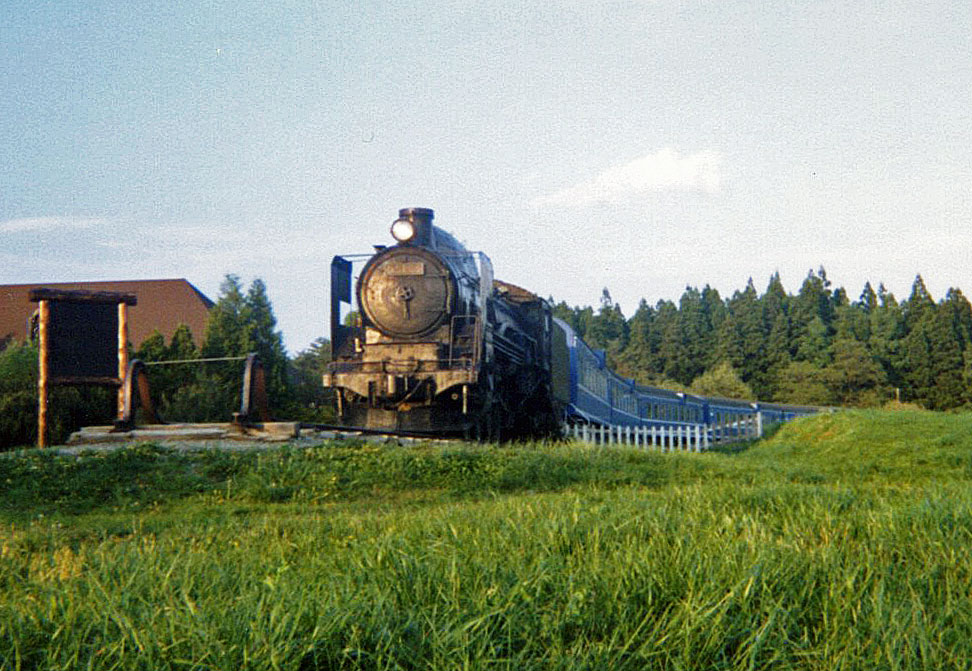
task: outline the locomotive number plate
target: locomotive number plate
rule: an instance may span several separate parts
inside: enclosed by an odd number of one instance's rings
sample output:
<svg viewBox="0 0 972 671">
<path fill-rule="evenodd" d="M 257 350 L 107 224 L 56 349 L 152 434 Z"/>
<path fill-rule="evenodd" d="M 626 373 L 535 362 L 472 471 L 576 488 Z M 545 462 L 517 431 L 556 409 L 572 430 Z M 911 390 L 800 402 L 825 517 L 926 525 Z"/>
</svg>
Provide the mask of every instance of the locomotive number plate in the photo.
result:
<svg viewBox="0 0 972 671">
<path fill-rule="evenodd" d="M 420 261 L 416 262 L 390 263 L 385 266 L 384 271 L 388 276 L 421 276 L 425 274 L 425 264 Z"/>
</svg>

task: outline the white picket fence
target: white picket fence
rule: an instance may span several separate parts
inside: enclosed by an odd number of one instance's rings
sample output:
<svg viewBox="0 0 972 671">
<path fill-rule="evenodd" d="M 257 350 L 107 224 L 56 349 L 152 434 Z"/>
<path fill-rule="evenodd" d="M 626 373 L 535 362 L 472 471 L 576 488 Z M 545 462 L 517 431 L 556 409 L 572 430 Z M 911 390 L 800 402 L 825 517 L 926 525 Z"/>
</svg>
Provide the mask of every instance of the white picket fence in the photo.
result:
<svg viewBox="0 0 972 671">
<path fill-rule="evenodd" d="M 581 442 L 600 445 L 624 445 L 666 452 L 680 451 L 697 452 L 707 451 L 712 445 L 758 438 L 762 436 L 763 428 L 762 412 L 734 416 L 728 421 L 711 424 L 647 425 L 637 427 L 584 424 L 565 425 L 565 435 Z"/>
</svg>

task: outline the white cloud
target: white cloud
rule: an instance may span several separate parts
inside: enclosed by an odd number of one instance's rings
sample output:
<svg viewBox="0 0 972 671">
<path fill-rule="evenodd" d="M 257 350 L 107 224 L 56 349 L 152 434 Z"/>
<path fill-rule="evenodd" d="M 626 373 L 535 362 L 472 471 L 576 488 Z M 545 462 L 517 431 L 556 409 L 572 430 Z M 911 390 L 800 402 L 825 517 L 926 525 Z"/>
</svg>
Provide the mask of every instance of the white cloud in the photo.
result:
<svg viewBox="0 0 972 671">
<path fill-rule="evenodd" d="M 95 218 L 71 217 L 58 217 L 39 217 L 8 220 L 0 223 L 0 233 L 42 232 L 69 228 L 78 229 L 90 229 L 105 222 L 101 219 Z"/>
<path fill-rule="evenodd" d="M 683 157 L 673 148 L 666 148 L 621 165 L 609 168 L 591 179 L 540 198 L 534 203 L 542 205 L 580 206 L 598 202 L 619 203 L 642 194 L 670 191 L 715 194 L 721 190 L 721 154 L 713 151 L 701 151 Z"/>
</svg>

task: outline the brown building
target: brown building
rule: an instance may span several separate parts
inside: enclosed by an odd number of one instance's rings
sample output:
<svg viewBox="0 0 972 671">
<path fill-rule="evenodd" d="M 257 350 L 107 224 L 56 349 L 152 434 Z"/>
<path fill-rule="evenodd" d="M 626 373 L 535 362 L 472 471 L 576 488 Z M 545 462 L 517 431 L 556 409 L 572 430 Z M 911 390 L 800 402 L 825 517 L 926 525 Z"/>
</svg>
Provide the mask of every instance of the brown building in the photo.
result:
<svg viewBox="0 0 972 671">
<path fill-rule="evenodd" d="M 130 340 L 136 347 L 156 330 L 160 331 L 168 341 L 177 327 L 183 323 L 189 327 L 197 346 L 202 343 L 211 307 L 215 304 L 185 279 L 166 279 L 162 280 L 147 280 L 0 285 L 0 349 L 3 342 L 11 338 L 22 341 L 27 339 L 30 318 L 38 306 L 28 298 L 31 289 L 46 288 L 64 290 L 111 291 L 135 294 L 138 304 L 129 308 L 129 328 Z"/>
</svg>

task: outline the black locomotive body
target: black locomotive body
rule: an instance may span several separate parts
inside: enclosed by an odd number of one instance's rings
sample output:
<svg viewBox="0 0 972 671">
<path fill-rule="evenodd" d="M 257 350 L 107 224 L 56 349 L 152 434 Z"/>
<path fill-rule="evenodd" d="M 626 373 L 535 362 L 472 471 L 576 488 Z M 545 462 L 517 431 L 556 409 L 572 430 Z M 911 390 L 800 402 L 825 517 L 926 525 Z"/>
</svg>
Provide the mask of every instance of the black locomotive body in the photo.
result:
<svg viewBox="0 0 972 671">
<path fill-rule="evenodd" d="M 491 262 L 484 254 L 467 251 L 453 236 L 433 225 L 433 210 L 421 208 L 402 209 L 391 230 L 398 243 L 389 247 L 378 246 L 361 271 L 355 287 L 357 310 L 342 316 L 342 305 L 351 301 L 352 257 L 335 257 L 332 263 L 332 360 L 323 384 L 336 390 L 339 419 L 344 426 L 376 430 L 461 435 L 493 439 L 513 431 L 516 435 L 539 434 L 556 429 L 558 417 L 552 406 L 550 366 L 552 319 L 548 302 L 525 290 L 493 279 Z"/>
</svg>

